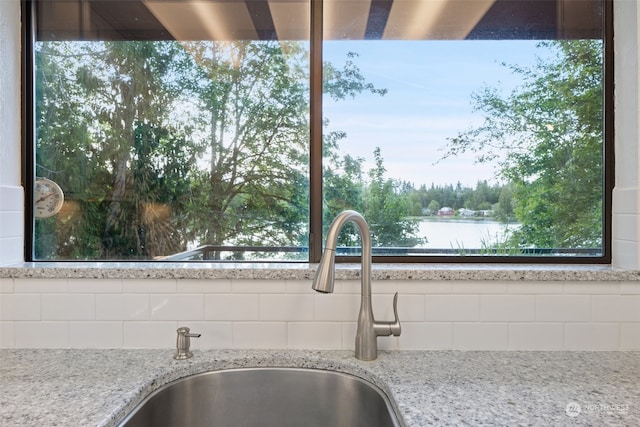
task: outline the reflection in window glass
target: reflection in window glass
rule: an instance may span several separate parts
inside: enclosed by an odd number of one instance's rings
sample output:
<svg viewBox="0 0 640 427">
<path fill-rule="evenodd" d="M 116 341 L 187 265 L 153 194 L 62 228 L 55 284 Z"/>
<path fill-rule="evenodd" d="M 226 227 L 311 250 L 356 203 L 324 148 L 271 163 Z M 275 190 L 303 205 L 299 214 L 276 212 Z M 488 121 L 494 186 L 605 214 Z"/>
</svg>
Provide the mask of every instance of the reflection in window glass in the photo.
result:
<svg viewBox="0 0 640 427">
<path fill-rule="evenodd" d="M 36 81 L 36 175 L 56 181 L 65 191 L 64 209 L 51 218 L 36 218 L 34 249 L 36 259 L 160 259 L 202 246 L 195 259 L 242 259 L 246 257 L 304 259 L 308 224 L 309 71 L 307 42 L 300 34 L 308 36 L 308 4 L 298 3 L 299 13 L 276 28 L 274 24 L 283 20 L 283 8 L 261 8 L 262 2 L 193 2 L 120 2 L 49 3 L 41 5 L 39 39 L 35 45 Z M 60 29 L 61 16 L 81 16 L 82 22 L 62 21 L 70 28 Z M 75 4 L 85 8 L 74 14 L 64 13 Z"/>
<path fill-rule="evenodd" d="M 604 141 L 604 0 L 313 0 L 113 0 L 35 1 L 33 59 L 34 178 L 47 178 L 62 189 L 65 203 L 55 205 L 34 181 L 34 203 L 53 206 L 33 209 L 33 260 L 308 260 L 318 254 L 323 241 L 317 236 L 342 209 L 362 212 L 370 225 L 375 255 L 400 256 L 404 260 L 433 260 L 435 256 L 543 256 L 602 257 L 606 248 L 603 221 L 606 204 Z M 339 255 L 358 254 L 360 242 L 354 228 L 346 227 L 339 240 Z M 311 6 L 322 5 L 322 20 L 311 12 Z"/>
<path fill-rule="evenodd" d="M 380 3 L 363 14 L 368 2 L 325 2 L 324 60 L 329 64 L 348 57 L 367 78 L 369 90 L 343 101 L 326 87 L 322 106 L 325 117 L 324 230 L 339 211 L 351 208 L 363 212 L 371 227 L 375 255 L 568 255 L 601 256 L 603 252 L 603 159 L 604 145 L 602 6 L 599 2 L 461 1 L 408 1 Z M 349 246 L 359 246 L 355 229 L 341 234 L 344 254 L 350 254 Z"/>
</svg>

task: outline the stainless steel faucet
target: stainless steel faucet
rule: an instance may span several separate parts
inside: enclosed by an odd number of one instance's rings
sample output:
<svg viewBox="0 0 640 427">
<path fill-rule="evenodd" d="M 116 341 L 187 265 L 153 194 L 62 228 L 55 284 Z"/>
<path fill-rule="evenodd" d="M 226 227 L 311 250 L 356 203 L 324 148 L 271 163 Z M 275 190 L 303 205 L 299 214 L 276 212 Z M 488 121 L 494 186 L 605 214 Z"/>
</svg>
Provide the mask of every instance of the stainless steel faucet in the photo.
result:
<svg viewBox="0 0 640 427">
<path fill-rule="evenodd" d="M 355 347 L 355 358 L 362 360 L 369 361 L 377 358 L 377 336 L 400 336 L 401 328 L 397 312 L 397 303 L 398 293 L 394 295 L 393 305 L 395 320 L 391 322 L 387 321 L 374 321 L 371 293 L 371 241 L 369 227 L 363 216 L 354 210 L 346 210 L 336 216 L 329 228 L 324 251 L 317 270 L 313 280 L 312 288 L 318 292 L 327 293 L 333 293 L 335 278 L 335 253 L 339 232 L 348 221 L 354 222 L 359 230 L 362 242 L 361 269 L 361 302 L 358 320 Z"/>
</svg>

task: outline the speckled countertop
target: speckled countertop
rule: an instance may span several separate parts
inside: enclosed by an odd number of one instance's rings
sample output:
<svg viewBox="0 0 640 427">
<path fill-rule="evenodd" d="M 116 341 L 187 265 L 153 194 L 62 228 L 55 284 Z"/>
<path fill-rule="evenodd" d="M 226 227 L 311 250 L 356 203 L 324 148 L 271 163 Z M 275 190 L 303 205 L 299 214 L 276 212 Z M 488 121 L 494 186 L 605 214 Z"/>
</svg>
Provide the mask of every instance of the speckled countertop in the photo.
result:
<svg viewBox="0 0 640 427">
<path fill-rule="evenodd" d="M 303 280 L 312 279 L 318 264 L 300 263 L 221 263 L 199 262 L 31 262 L 0 267 L 0 278 L 101 278 L 124 279 L 251 279 L 274 280 Z M 519 264 L 374 264 L 372 268 L 372 280 L 487 280 L 520 281 L 640 281 L 640 270 L 633 270 L 617 268 L 606 265 Z M 336 264 L 336 278 L 342 280 L 358 279 L 360 275 L 360 264 Z"/>
<path fill-rule="evenodd" d="M 194 358 L 184 361 L 173 361 L 172 350 L 96 350 L 0 349 L 0 426 L 114 426 L 146 395 L 163 384 L 184 376 L 211 370 L 245 367 L 272 366 L 303 367 L 341 371 L 357 375 L 375 383 L 387 392 L 406 426 L 460 425 L 510 426 L 523 425 L 552 426 L 576 425 L 593 426 L 640 426 L 640 352 L 485 352 L 423 351 L 381 352 L 374 362 L 359 362 L 347 351 L 196 350 Z"/>
</svg>

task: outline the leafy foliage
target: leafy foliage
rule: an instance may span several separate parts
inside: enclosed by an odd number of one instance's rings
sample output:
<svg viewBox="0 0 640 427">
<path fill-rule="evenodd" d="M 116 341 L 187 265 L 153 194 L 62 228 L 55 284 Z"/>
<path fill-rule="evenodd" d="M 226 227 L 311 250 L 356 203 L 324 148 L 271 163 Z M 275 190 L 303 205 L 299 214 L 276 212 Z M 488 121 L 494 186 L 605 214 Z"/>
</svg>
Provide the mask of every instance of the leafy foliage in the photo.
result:
<svg viewBox="0 0 640 427">
<path fill-rule="evenodd" d="M 309 82 L 308 53 L 302 43 L 267 41 L 206 42 L 166 42 L 112 41 L 108 42 L 44 42 L 36 45 L 36 130 L 37 174 L 55 179 L 66 192 L 65 210 L 55 217 L 37 221 L 35 233 L 36 259 L 150 259 L 184 251 L 191 245 L 306 246 L 309 198 Z M 347 206 L 361 210 L 365 185 L 360 160 L 335 155 L 343 131 L 325 134 L 326 216 L 332 216 Z M 338 101 L 366 91 L 384 96 L 385 91 L 366 82 L 354 61 L 358 55 L 351 53 L 342 67 L 324 63 L 324 91 Z M 233 253 L 232 258 L 243 258 L 243 253 Z"/>
<path fill-rule="evenodd" d="M 538 61 L 534 67 L 526 68 L 511 66 L 511 70 L 526 82 L 505 97 L 496 88 L 485 88 L 474 95 L 475 108 L 485 114 L 485 123 L 450 139 L 446 156 L 452 156 L 468 151 L 475 153 L 478 162 L 499 161 L 499 173 L 513 185 L 514 214 L 522 226 L 514 235 L 514 243 L 518 245 L 548 248 L 579 247 L 598 247 L 602 246 L 603 152 L 603 89 L 602 42 L 598 40 L 562 40 L 542 43 L 542 47 L 556 51 L 553 57 Z"/>
</svg>

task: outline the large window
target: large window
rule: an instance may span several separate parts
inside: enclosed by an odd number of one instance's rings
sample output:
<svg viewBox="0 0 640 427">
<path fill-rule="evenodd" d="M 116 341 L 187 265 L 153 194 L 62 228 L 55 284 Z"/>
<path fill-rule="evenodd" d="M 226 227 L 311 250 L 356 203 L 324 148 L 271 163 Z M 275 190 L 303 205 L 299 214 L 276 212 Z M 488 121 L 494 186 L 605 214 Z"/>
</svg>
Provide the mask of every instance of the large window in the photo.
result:
<svg viewBox="0 0 640 427">
<path fill-rule="evenodd" d="M 610 200 L 613 166 L 611 128 L 610 3 L 602 0 L 263 0 L 141 1 L 45 0 L 27 4 L 25 106 L 33 125 L 27 127 L 27 179 L 31 193 L 28 258 L 35 260 L 200 260 L 317 261 L 330 220 L 345 208 L 360 211 L 370 224 L 375 261 L 608 262 L 610 258 Z M 347 261 L 360 254 L 356 228 L 344 227 L 337 254 Z"/>
</svg>

